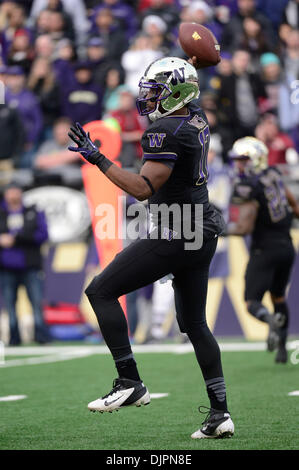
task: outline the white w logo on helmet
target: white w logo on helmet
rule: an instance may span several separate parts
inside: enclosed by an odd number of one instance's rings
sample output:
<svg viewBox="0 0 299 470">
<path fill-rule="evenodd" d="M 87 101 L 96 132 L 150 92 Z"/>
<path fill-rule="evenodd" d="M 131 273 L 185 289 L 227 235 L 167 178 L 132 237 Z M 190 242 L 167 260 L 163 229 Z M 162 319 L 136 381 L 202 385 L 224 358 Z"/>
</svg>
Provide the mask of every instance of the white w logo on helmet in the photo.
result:
<svg viewBox="0 0 299 470">
<path fill-rule="evenodd" d="M 179 70 L 175 69 L 174 68 L 173 72 L 165 72 L 164 75 L 168 76 L 166 77 L 172 76 L 171 80 L 171 84 L 175 86 L 178 82 L 183 83 L 185 82 L 185 71 L 184 67 L 181 67 Z"/>
</svg>

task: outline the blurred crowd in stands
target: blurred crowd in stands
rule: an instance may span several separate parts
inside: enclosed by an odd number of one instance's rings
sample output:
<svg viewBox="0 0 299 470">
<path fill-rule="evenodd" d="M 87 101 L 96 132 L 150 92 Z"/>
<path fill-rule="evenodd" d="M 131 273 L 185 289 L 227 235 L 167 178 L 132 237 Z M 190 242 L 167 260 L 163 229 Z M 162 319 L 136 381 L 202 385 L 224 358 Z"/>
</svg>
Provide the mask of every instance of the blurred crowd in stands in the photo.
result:
<svg viewBox="0 0 299 470">
<path fill-rule="evenodd" d="M 52 169 L 56 167 L 79 166 L 81 160 L 66 150 L 68 143 L 67 131 L 71 123 L 78 121 L 82 123 L 112 117 L 119 123 L 123 145 L 120 159 L 124 167 L 137 167 L 142 155 L 139 139 L 147 125 L 147 119 L 138 115 L 135 105 L 139 81 L 147 65 L 161 56 L 186 57 L 178 42 L 178 26 L 181 21 L 194 21 L 205 25 L 212 30 L 221 45 L 222 60 L 218 66 L 198 71 L 201 91 L 201 104 L 207 115 L 214 141 L 213 151 L 221 162 L 227 162 L 227 152 L 236 138 L 248 135 L 254 135 L 264 141 L 269 148 L 270 164 L 296 162 L 299 146 L 299 0 L 46 0 L 0 1 L 0 74 L 2 98 L 0 108 L 0 168 Z"/>
</svg>

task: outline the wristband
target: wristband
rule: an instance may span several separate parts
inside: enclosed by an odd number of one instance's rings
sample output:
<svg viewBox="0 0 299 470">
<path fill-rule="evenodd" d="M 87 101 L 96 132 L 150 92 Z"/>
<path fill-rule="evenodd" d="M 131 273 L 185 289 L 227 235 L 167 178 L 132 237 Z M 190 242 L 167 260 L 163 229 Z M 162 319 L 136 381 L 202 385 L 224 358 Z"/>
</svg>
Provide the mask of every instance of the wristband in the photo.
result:
<svg viewBox="0 0 299 470">
<path fill-rule="evenodd" d="M 95 163 L 98 168 L 105 174 L 108 170 L 113 164 L 113 162 L 112 162 L 102 154 L 99 152 L 96 158 L 96 162 Z"/>
</svg>

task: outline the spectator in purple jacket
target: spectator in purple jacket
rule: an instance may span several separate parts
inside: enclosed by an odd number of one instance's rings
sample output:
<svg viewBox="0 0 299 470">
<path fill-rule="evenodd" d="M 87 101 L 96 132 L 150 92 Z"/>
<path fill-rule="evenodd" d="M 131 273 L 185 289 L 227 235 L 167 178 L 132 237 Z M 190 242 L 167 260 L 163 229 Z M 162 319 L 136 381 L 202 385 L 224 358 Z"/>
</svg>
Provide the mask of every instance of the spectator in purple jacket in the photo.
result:
<svg viewBox="0 0 299 470">
<path fill-rule="evenodd" d="M 121 63 L 110 58 L 107 54 L 107 51 L 103 39 L 97 37 L 93 37 L 88 40 L 86 51 L 86 55 L 87 59 L 93 66 L 93 74 L 95 82 L 99 84 L 103 89 L 105 86 L 105 82 L 108 71 L 113 67 L 118 68 L 122 71 Z"/>
<path fill-rule="evenodd" d="M 95 120 L 101 119 L 102 115 L 102 110 L 103 90 L 94 80 L 92 66 L 89 62 L 78 62 L 74 67 L 74 71 L 73 75 L 69 75 L 61 85 L 60 87 L 61 93 L 61 103 L 62 115 L 70 118 L 72 122 L 80 122 L 83 124 Z"/>
<path fill-rule="evenodd" d="M 19 165 L 23 168 L 27 168 L 32 166 L 32 161 L 34 157 L 34 153 L 41 132 L 43 128 L 43 117 L 39 102 L 36 97 L 26 86 L 26 77 L 22 68 L 18 66 L 13 66 L 7 68 L 7 77 L 6 102 L 12 107 L 17 108 L 25 126 L 25 137 L 26 141 L 25 146 L 25 153 L 21 156 Z"/>
<path fill-rule="evenodd" d="M 21 340 L 16 312 L 17 291 L 20 285 L 25 285 L 28 297 L 31 302 L 34 320 L 34 340 L 41 344 L 49 341 L 49 335 L 43 319 L 42 303 L 43 297 L 42 281 L 43 277 L 42 264 L 41 246 L 48 238 L 48 231 L 44 213 L 40 212 L 33 206 L 25 207 L 23 203 L 22 190 L 16 183 L 11 183 L 4 189 L 4 199 L 0 209 L 0 278 L 1 294 L 9 316 L 10 332 L 10 345 L 19 345 Z"/>
<path fill-rule="evenodd" d="M 73 67 L 77 60 L 77 55 L 75 47 L 73 42 L 66 38 L 64 38 L 57 42 L 54 53 L 52 64 L 55 77 L 56 81 L 61 84 L 69 83 L 70 81 L 74 80 L 74 71 Z"/>
</svg>

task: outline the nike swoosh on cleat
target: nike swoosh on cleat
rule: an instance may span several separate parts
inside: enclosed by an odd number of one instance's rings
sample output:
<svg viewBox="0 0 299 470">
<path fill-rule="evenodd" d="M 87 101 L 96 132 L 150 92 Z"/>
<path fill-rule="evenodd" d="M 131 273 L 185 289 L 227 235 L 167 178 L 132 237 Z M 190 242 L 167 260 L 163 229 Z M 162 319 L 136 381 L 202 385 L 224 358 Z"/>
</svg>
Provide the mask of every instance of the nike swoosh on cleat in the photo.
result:
<svg viewBox="0 0 299 470">
<path fill-rule="evenodd" d="M 113 400 L 108 402 L 109 401 L 105 401 L 104 404 L 106 406 L 108 406 L 117 401 L 124 396 L 122 395 L 117 398 Z"/>
</svg>

